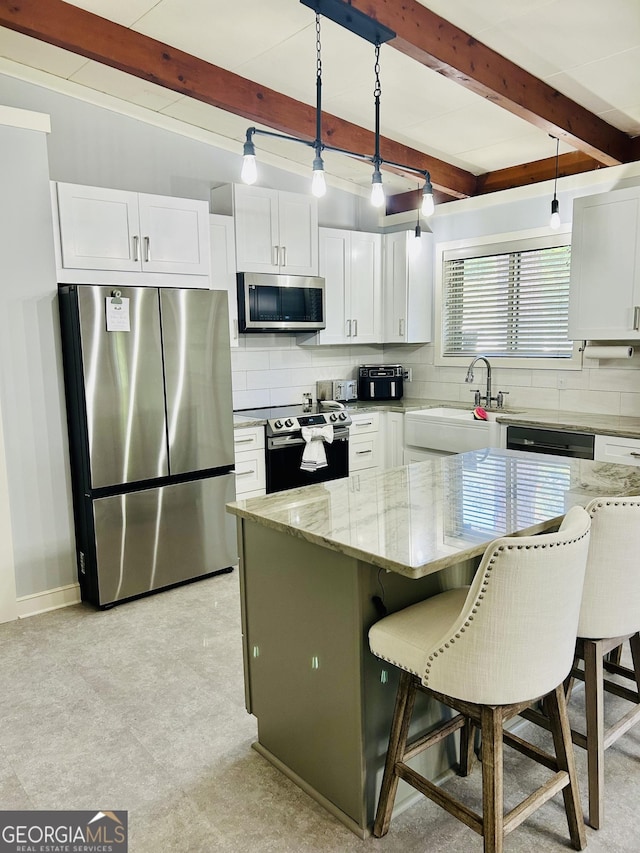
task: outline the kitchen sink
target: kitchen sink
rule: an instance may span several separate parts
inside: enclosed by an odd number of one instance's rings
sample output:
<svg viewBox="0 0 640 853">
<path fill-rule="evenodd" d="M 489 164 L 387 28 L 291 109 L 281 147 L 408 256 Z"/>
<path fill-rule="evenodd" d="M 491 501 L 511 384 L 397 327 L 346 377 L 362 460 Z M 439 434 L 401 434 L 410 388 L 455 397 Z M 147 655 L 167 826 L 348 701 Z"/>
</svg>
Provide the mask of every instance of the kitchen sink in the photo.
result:
<svg viewBox="0 0 640 853">
<path fill-rule="evenodd" d="M 451 453 L 457 453 L 489 447 L 498 447 L 502 445 L 503 427 L 495 421 L 500 411 L 488 412 L 488 421 L 476 420 L 470 410 L 448 407 L 433 408 L 408 412 L 405 416 L 405 444 L 409 446 Z"/>
</svg>

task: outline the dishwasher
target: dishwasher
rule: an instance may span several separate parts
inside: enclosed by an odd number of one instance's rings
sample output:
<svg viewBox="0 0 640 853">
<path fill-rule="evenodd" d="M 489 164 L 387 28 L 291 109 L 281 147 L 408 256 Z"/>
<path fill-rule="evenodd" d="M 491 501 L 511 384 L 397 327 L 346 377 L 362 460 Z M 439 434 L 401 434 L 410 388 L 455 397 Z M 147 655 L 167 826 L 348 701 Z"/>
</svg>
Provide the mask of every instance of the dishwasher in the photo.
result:
<svg viewBox="0 0 640 853">
<path fill-rule="evenodd" d="M 507 449 L 524 451 L 593 460 L 595 436 L 591 434 L 565 430 L 509 425 L 507 429 Z"/>
</svg>

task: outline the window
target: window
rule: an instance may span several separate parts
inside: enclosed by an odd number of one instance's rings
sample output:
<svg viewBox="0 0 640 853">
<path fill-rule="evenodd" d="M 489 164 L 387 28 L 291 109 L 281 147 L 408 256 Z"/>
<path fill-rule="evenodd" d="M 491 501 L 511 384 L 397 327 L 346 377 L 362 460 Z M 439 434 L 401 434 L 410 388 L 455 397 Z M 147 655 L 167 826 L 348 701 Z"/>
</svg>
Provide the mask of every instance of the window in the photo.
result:
<svg viewBox="0 0 640 853">
<path fill-rule="evenodd" d="M 570 248 L 568 235 L 554 235 L 540 239 L 531 238 L 503 243 L 442 250 L 441 339 L 441 353 L 443 357 L 484 355 L 501 358 L 572 360 L 574 353 L 573 342 L 568 339 Z"/>
</svg>

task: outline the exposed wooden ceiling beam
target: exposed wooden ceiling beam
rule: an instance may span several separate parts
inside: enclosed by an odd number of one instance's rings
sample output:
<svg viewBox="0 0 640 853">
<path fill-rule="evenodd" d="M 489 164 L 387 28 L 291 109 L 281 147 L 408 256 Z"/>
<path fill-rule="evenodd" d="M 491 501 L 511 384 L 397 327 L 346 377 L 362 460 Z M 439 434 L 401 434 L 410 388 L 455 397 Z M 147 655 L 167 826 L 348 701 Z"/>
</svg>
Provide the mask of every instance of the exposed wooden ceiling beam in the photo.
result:
<svg viewBox="0 0 640 853">
<path fill-rule="evenodd" d="M 315 108 L 237 75 L 170 46 L 60 0 L 0 0 L 0 25 L 54 45 L 164 87 L 284 133 L 308 140 L 315 139 Z M 477 181 L 471 173 L 387 138 L 381 138 L 381 154 L 385 159 L 430 171 L 433 186 L 457 198 L 474 195 Z M 374 152 L 374 136 L 372 132 L 334 116 L 323 113 L 323 141 L 337 147 L 360 153 Z"/>
<path fill-rule="evenodd" d="M 425 65 L 495 103 L 552 135 L 563 139 L 573 147 L 605 165 L 615 165 L 635 159 L 629 137 L 554 89 L 414 0 L 349 0 L 351 5 L 397 33 L 397 37 L 387 43 Z"/>
</svg>

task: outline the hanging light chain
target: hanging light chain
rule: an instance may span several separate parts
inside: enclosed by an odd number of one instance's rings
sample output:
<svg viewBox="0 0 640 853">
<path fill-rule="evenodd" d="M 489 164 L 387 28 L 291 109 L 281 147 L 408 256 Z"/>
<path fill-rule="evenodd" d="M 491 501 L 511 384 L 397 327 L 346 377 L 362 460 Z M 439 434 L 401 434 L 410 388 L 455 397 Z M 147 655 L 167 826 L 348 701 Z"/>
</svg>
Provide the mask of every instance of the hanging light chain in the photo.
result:
<svg viewBox="0 0 640 853">
<path fill-rule="evenodd" d="M 321 42 L 321 32 L 320 15 L 318 12 L 316 15 L 316 44 L 317 66 L 317 78 L 321 78 L 322 76 Z"/>
<path fill-rule="evenodd" d="M 375 79 L 374 98 L 380 98 L 381 94 L 380 69 L 380 64 L 379 60 L 380 56 L 380 44 L 375 44 L 375 62 L 374 67 Z"/>
</svg>

